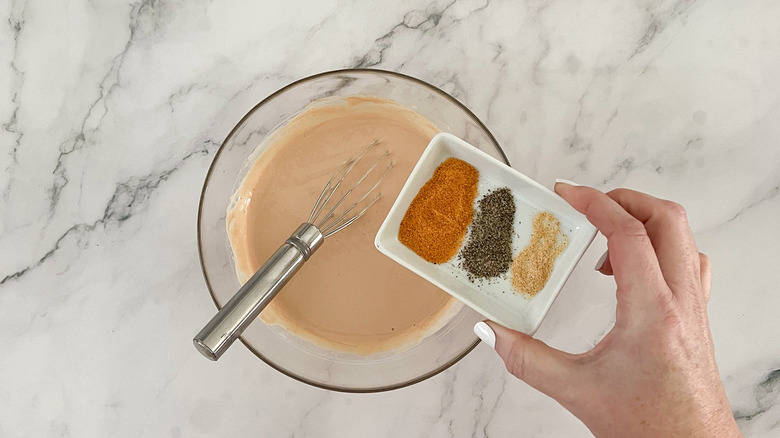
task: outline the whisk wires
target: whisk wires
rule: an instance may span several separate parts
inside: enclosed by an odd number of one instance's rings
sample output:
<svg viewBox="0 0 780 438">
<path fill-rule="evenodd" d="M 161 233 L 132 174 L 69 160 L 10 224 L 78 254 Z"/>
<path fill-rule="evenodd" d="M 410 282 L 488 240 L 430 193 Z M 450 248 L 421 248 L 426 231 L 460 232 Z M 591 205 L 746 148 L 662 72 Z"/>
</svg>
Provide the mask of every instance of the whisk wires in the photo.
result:
<svg viewBox="0 0 780 438">
<path fill-rule="evenodd" d="M 380 143 L 376 141 L 369 145 L 355 157 L 345 162 L 327 183 L 316 202 L 307 222 L 315 225 L 326 238 L 344 229 L 365 214 L 381 197 L 381 192 L 374 193 L 393 166 L 389 152 L 385 151 L 360 175 L 354 183 L 341 194 L 334 196 L 349 174 L 366 155 Z M 358 188 L 369 178 L 377 174 L 379 175 L 376 181 L 369 186 L 367 181 L 368 190 L 362 191 Z"/>
</svg>

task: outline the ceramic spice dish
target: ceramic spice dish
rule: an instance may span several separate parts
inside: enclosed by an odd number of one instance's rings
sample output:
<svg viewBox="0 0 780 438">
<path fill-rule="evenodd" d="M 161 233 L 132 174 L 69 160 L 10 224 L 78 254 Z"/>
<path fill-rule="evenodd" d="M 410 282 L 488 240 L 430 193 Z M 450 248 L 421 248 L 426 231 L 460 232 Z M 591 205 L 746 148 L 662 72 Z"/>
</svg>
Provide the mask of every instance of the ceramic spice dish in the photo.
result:
<svg viewBox="0 0 780 438">
<path fill-rule="evenodd" d="M 532 335 L 538 328 L 567 279 L 595 236 L 597 231 L 584 216 L 575 210 L 564 200 L 552 191 L 451 134 L 441 133 L 434 137 L 416 165 L 376 236 L 375 245 L 382 253 L 436 285 L 486 317 L 507 327 Z M 548 280 L 542 289 L 533 298 L 513 290 L 509 273 L 492 280 L 471 280 L 456 256 L 447 263 L 436 264 L 427 262 L 399 241 L 398 234 L 401 221 L 415 196 L 440 164 L 451 156 L 473 165 L 480 172 L 477 201 L 490 192 L 503 187 L 510 188 L 516 206 L 512 249 L 515 256 L 531 241 L 533 217 L 541 212 L 550 212 L 560 221 L 560 229 L 568 239 L 568 244 L 556 260 Z"/>
</svg>

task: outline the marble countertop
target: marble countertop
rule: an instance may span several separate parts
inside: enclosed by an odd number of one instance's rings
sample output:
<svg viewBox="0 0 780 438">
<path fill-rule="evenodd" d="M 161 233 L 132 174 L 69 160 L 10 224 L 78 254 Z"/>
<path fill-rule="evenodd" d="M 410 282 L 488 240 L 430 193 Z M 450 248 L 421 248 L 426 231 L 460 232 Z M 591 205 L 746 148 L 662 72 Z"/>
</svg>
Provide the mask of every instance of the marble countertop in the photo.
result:
<svg viewBox="0 0 780 438">
<path fill-rule="evenodd" d="M 405 389 L 370 395 L 336 393 L 309 387 L 276 372 L 239 344 L 216 364 L 203 359 L 191 345 L 191 337 L 215 311 L 198 265 L 195 218 L 201 186 L 216 149 L 235 123 L 260 100 L 291 81 L 326 70 L 364 66 L 399 71 L 437 85 L 470 107 L 494 133 L 515 168 L 549 186 L 557 176 L 604 189 L 626 186 L 674 200 L 686 206 L 700 249 L 713 259 L 714 282 L 709 311 L 719 367 L 739 425 L 749 437 L 780 436 L 780 194 L 780 3 L 772 1 L 602 1 L 598 2 L 465 0 L 381 2 L 337 1 L 234 2 L 145 0 L 138 2 L 8 0 L 0 5 L 0 362 L 0 436 L 127 437 L 260 436 L 418 437 L 591 436 L 581 423 L 552 400 L 508 375 L 495 353 L 483 344 L 446 372 Z M 570 352 L 587 351 L 609 329 L 615 314 L 614 284 L 591 269 L 606 247 L 598 237 L 565 287 L 537 335 L 547 343 Z"/>
</svg>

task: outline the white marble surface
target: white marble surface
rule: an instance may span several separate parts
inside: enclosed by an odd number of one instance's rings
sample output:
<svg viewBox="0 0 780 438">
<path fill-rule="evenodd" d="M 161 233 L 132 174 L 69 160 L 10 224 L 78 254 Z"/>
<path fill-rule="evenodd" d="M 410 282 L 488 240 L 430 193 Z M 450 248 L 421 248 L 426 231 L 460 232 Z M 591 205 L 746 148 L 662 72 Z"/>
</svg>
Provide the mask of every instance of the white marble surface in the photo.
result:
<svg viewBox="0 0 780 438">
<path fill-rule="evenodd" d="M 710 312 L 718 362 L 739 425 L 748 437 L 780 437 L 780 247 L 780 3 L 773 1 L 512 1 L 482 0 L 373 2 L 353 1 L 70 1 L 6 0 L 0 4 L 0 379 L 0 437 L 386 436 L 455 437 L 468 436 L 589 437 L 588 429 L 553 401 L 506 374 L 497 356 L 483 344 L 447 372 L 406 389 L 371 395 L 333 393 L 310 387 L 278 374 L 239 345 L 216 364 L 199 357 L 189 340 L 214 310 L 200 271 L 196 248 L 195 217 L 201 184 L 218 145 L 241 116 L 258 101 L 290 81 L 329 69 L 372 66 L 413 75 L 443 88 L 468 105 L 491 128 L 515 167 L 547 185 L 559 176 L 606 189 L 625 185 L 675 200 L 686 206 L 701 249 L 713 258 L 714 280 Z M 537 335 L 557 348 L 575 352 L 589 349 L 609 327 L 614 313 L 614 286 L 591 269 L 606 245 L 599 238 L 578 267 Z"/>
</svg>

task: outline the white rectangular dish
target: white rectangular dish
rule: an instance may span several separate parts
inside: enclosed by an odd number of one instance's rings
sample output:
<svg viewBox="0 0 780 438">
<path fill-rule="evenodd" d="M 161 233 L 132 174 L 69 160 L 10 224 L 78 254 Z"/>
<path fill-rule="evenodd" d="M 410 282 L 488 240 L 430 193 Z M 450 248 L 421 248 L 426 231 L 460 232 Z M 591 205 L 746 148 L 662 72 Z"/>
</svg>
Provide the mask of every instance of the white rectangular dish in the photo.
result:
<svg viewBox="0 0 780 438">
<path fill-rule="evenodd" d="M 440 133 L 433 138 L 410 175 L 375 238 L 375 245 L 378 250 L 466 304 L 487 318 L 507 327 L 530 335 L 536 331 L 565 282 L 595 236 L 597 230 L 588 221 L 557 194 L 473 146 L 450 134 Z M 551 212 L 560 222 L 562 231 L 569 239 L 568 245 L 556 260 L 549 279 L 542 290 L 531 299 L 512 289 L 509 273 L 495 280 L 470 280 L 455 258 L 449 262 L 441 264 L 429 263 L 401 243 L 398 238 L 400 223 L 413 199 L 443 161 L 452 156 L 473 165 L 480 173 L 477 200 L 493 189 L 506 186 L 513 192 L 516 208 L 513 244 L 514 257 L 530 242 L 533 216 L 542 211 Z"/>
</svg>

